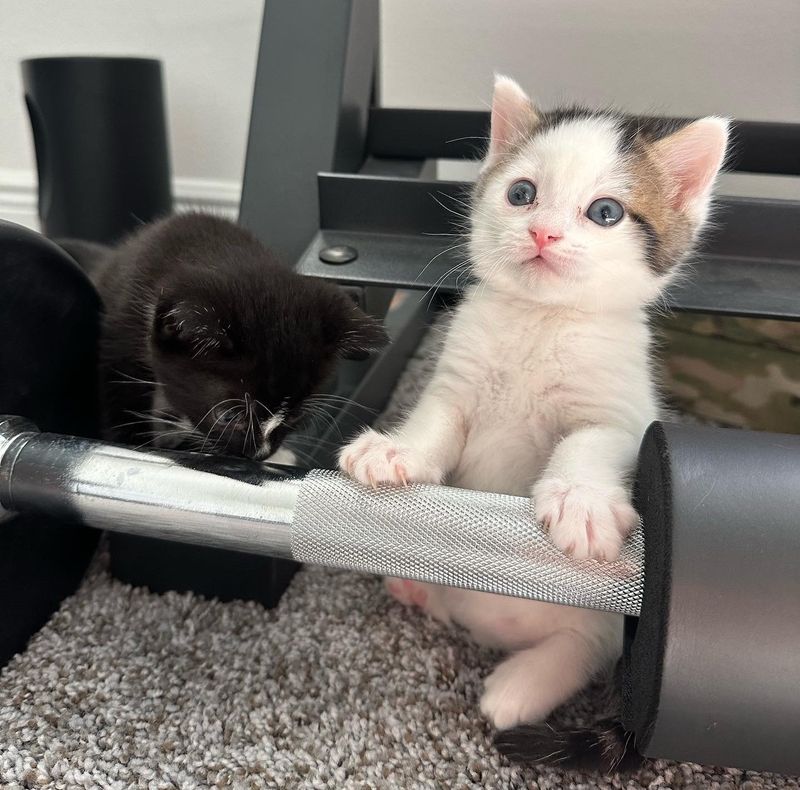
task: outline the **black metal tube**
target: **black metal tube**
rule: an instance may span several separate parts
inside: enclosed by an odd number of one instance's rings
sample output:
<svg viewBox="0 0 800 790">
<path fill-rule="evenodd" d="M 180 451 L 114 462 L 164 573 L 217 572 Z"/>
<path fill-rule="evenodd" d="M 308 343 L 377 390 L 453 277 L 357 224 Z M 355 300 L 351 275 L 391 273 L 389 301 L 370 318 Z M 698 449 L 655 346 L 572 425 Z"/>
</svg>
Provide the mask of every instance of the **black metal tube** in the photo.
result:
<svg viewBox="0 0 800 790">
<path fill-rule="evenodd" d="M 627 649 L 625 721 L 636 734 L 637 745 L 646 755 L 800 775 L 800 470 L 800 436 L 655 423 L 645 435 L 639 461 L 637 505 L 646 526 L 645 583 L 641 615 Z"/>
</svg>

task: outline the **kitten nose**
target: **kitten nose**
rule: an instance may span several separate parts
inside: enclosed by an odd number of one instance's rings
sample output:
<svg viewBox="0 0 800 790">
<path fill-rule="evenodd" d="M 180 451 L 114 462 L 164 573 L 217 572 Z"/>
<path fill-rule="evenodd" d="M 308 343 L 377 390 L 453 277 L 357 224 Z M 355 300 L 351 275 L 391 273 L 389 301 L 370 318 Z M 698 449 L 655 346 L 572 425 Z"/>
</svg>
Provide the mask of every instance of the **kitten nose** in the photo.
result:
<svg viewBox="0 0 800 790">
<path fill-rule="evenodd" d="M 561 237 L 560 233 L 551 229 L 535 228 L 529 228 L 529 232 L 533 240 L 540 249 L 545 247 L 553 242 L 558 241 Z"/>
</svg>

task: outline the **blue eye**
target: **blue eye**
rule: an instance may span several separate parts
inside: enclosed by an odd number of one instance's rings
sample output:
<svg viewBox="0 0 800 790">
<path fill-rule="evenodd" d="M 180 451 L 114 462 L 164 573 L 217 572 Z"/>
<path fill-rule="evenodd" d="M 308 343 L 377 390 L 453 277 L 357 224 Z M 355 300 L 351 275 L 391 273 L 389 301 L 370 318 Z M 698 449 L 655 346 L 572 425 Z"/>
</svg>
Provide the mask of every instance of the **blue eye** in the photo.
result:
<svg viewBox="0 0 800 790">
<path fill-rule="evenodd" d="M 536 188 L 534 184 L 527 180 L 523 179 L 515 182 L 511 185 L 507 193 L 507 198 L 510 204 L 514 206 L 518 206 L 529 205 L 533 203 L 536 197 Z"/>
<path fill-rule="evenodd" d="M 620 221 L 624 215 L 624 207 L 617 201 L 610 198 L 601 198 L 594 201 L 587 210 L 586 215 L 589 219 L 602 227 L 609 227 L 614 225 Z"/>
</svg>

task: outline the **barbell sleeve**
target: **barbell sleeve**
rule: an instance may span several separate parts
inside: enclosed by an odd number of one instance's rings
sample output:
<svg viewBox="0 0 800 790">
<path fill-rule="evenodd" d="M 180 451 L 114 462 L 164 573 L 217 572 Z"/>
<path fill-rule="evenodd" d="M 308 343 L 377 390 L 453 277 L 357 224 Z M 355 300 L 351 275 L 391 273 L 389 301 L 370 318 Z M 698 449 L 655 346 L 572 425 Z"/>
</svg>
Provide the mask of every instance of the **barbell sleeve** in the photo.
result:
<svg viewBox="0 0 800 790">
<path fill-rule="evenodd" d="M 640 527 L 629 539 L 620 558 L 615 562 L 573 561 L 556 548 L 536 523 L 530 499 L 433 485 L 368 489 L 333 471 L 319 470 L 298 473 L 251 461 L 198 454 L 161 451 L 146 452 L 87 439 L 38 432 L 34 426 L 19 417 L 0 417 L 0 512 L 40 512 L 108 530 L 286 558 L 308 563 L 399 577 L 574 606 L 639 615 L 643 583 L 643 540 Z"/>
</svg>

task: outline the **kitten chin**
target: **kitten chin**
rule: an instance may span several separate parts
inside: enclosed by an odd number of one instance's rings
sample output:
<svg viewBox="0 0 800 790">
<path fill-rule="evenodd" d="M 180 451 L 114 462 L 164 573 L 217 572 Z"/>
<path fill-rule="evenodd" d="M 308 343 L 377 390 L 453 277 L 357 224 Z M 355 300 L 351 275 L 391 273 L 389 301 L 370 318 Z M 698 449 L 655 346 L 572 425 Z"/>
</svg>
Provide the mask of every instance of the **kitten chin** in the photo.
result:
<svg viewBox="0 0 800 790">
<path fill-rule="evenodd" d="M 216 216 L 192 213 L 173 216 L 139 229 L 114 249 L 70 239 L 58 242 L 88 271 L 100 293 L 104 308 L 100 352 L 100 380 L 106 438 L 138 446 L 179 447 L 207 452 L 263 458 L 277 451 L 288 432 L 305 416 L 313 397 L 335 370 L 340 358 L 362 359 L 389 341 L 379 321 L 367 316 L 336 286 L 299 275 L 277 261 L 271 252 L 244 228 Z"/>
</svg>

